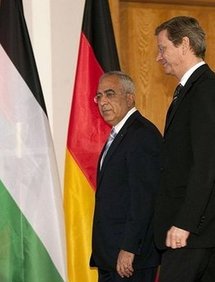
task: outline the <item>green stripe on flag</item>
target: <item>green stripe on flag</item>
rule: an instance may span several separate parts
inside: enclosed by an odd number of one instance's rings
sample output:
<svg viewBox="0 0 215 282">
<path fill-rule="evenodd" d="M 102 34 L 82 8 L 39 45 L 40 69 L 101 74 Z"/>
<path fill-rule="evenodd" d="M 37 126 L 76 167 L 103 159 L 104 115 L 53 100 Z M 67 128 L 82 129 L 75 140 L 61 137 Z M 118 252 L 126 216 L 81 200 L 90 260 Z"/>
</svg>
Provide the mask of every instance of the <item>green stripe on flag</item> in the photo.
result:
<svg viewBox="0 0 215 282">
<path fill-rule="evenodd" d="M 50 281 L 55 282 L 59 282 L 63 281 L 44 246 L 19 208 L 1 181 L 0 182 L 0 205 L 1 209 L 0 220 L 0 282 L 45 282 Z"/>
</svg>

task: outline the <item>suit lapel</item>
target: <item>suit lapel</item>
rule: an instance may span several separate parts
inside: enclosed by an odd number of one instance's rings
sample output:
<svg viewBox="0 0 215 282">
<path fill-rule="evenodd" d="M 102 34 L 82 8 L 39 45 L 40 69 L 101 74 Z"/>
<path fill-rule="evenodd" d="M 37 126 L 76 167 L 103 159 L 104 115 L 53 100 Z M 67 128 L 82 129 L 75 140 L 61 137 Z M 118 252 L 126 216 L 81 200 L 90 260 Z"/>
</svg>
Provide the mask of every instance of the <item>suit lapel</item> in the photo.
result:
<svg viewBox="0 0 215 282">
<path fill-rule="evenodd" d="M 182 88 L 179 99 L 177 102 L 177 104 L 173 110 L 172 111 L 170 115 L 166 121 L 164 133 L 165 135 L 168 130 L 172 121 L 184 98 L 189 90 L 199 77 L 207 70 L 209 70 L 209 68 L 207 64 L 205 64 L 201 66 L 196 70 L 194 72 L 190 77 L 183 88 Z"/>
<path fill-rule="evenodd" d="M 135 111 L 127 120 L 121 129 L 116 136 L 111 145 L 103 161 L 102 167 L 100 171 L 100 162 L 102 154 L 104 150 L 104 146 L 99 158 L 97 173 L 98 177 L 98 184 L 101 180 L 104 172 L 108 165 L 108 164 L 112 157 L 115 151 L 121 143 L 122 141 L 125 137 L 127 133 L 127 131 L 129 127 L 140 114 L 138 111 Z M 100 185 L 96 185 L 98 186 Z"/>
<path fill-rule="evenodd" d="M 190 84 L 188 88 L 188 84 L 186 84 L 181 91 L 180 96 L 178 99 L 177 104 L 175 106 L 172 110 L 169 116 L 167 115 L 168 118 L 166 118 L 165 131 L 164 129 L 165 133 L 166 133 L 166 132 L 169 127 L 169 124 L 170 126 L 172 120 L 175 115 L 175 114 L 181 103 L 185 95 L 189 89 L 191 85 Z"/>
</svg>

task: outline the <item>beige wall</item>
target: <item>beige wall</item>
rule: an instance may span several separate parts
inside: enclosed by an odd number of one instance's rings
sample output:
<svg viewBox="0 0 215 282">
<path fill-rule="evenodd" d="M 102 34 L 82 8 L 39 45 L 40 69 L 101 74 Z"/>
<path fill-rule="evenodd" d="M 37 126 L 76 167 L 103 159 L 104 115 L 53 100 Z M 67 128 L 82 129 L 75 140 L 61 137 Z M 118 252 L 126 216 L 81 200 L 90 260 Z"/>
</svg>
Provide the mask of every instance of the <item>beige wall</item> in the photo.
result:
<svg viewBox="0 0 215 282">
<path fill-rule="evenodd" d="M 119 56 L 122 70 L 128 73 L 133 77 L 136 84 L 136 107 L 163 132 L 164 128 L 166 113 L 172 98 L 172 94 L 178 81 L 174 77 L 165 75 L 161 66 L 156 61 L 157 50 L 156 41 L 154 34 L 154 29 L 162 22 L 174 16 L 184 15 L 196 17 L 199 21 L 206 33 L 207 43 L 206 62 L 215 70 L 215 65 L 214 49 L 215 41 L 214 33 L 215 25 L 215 0 L 152 0 L 110 0 L 112 15 L 115 31 Z"/>
<path fill-rule="evenodd" d="M 67 133 L 73 86 L 77 57 L 84 5 L 85 0 L 23 0 L 25 15 L 32 43 L 43 91 L 48 113 L 54 142 L 61 181 L 63 188 L 64 161 Z"/>
</svg>

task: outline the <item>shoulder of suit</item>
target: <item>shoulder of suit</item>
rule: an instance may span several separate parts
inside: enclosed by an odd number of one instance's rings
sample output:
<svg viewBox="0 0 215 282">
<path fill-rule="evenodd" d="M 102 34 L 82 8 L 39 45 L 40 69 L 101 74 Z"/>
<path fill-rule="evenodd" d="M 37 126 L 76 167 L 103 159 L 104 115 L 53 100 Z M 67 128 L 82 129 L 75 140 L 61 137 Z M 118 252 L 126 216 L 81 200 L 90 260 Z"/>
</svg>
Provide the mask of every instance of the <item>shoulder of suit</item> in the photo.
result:
<svg viewBox="0 0 215 282">
<path fill-rule="evenodd" d="M 185 85 L 185 90 L 188 90 L 190 86 L 197 83 L 197 84 L 208 79 L 210 79 L 215 80 L 215 74 L 206 63 L 195 70 L 188 80 Z"/>
<path fill-rule="evenodd" d="M 208 64 L 205 64 L 201 66 L 193 73 L 205 74 L 208 75 L 212 77 L 215 77 L 215 72 L 210 68 Z"/>
<path fill-rule="evenodd" d="M 130 126 L 136 129 L 138 129 L 146 131 L 151 131 L 161 136 L 161 134 L 160 132 L 154 123 L 145 117 L 138 111 L 137 111 L 134 113 L 135 115 L 133 119 L 128 127 L 130 127 Z"/>
</svg>

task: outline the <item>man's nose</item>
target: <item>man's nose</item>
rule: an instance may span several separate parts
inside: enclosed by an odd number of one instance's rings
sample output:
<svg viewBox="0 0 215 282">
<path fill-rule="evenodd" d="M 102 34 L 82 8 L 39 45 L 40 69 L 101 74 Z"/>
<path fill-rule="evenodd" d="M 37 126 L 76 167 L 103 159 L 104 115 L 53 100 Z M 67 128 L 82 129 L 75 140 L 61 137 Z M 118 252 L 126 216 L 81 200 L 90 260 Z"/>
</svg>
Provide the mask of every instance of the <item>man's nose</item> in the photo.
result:
<svg viewBox="0 0 215 282">
<path fill-rule="evenodd" d="M 162 60 L 163 57 L 161 53 L 162 52 L 158 52 L 157 56 L 156 57 L 156 62 L 160 62 L 158 61 Z"/>
<path fill-rule="evenodd" d="M 100 104 L 104 104 L 108 102 L 108 99 L 106 95 L 105 94 L 101 96 L 100 100 Z"/>
</svg>

